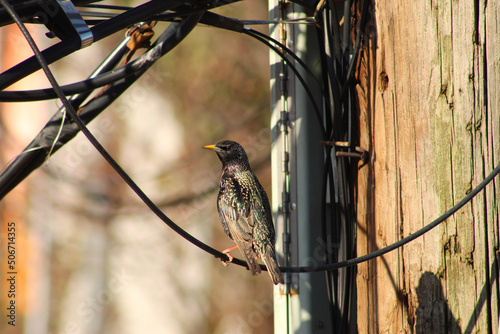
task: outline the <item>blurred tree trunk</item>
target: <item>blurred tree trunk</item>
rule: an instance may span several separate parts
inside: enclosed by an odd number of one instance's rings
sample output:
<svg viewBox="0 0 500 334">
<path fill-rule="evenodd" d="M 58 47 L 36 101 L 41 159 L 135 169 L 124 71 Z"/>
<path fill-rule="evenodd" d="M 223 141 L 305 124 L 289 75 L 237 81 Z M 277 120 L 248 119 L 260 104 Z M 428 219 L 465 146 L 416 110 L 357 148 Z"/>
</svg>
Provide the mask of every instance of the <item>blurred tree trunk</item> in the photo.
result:
<svg viewBox="0 0 500 334">
<path fill-rule="evenodd" d="M 34 242 L 28 226 L 29 218 L 29 206 L 32 205 L 30 196 L 32 188 L 32 181 L 26 181 L 15 189 L 0 202 L 0 277 L 2 281 L 0 285 L 0 304 L 2 320 L 0 324 L 0 332 L 5 334 L 29 332 L 30 326 L 27 320 L 27 314 L 37 308 L 36 303 L 30 303 L 29 299 L 33 292 L 30 270 L 40 269 L 40 263 L 32 260 L 38 255 L 34 250 L 37 246 Z M 46 103 L 39 103 L 35 112 L 32 104 L 18 104 L 0 103 L 0 171 L 4 169 L 26 145 L 39 129 L 44 120 Z M 23 39 L 17 25 L 2 27 L 0 34 L 0 44 L 2 48 L 0 55 L 0 71 L 10 68 L 20 61 L 32 55 L 31 48 Z M 29 80 L 22 81 L 10 86 L 8 90 L 22 90 L 44 85 L 43 74 L 39 73 L 31 76 Z M 31 316 L 30 321 L 41 327 L 45 325 L 43 316 Z M 15 305 L 15 321 L 9 325 L 14 319 L 9 317 L 10 313 L 7 309 L 13 301 Z M 11 290 L 11 286 L 6 280 L 14 275 L 15 289 Z M 8 243 L 12 241 L 10 252 L 15 248 L 15 254 L 9 254 Z M 42 286 L 44 277 L 39 277 L 38 281 Z M 14 262 L 9 264 L 9 255 Z M 42 299 L 36 301 L 42 303 Z"/>
<path fill-rule="evenodd" d="M 364 36 L 364 47 L 359 61 L 357 95 L 359 102 L 360 146 L 370 151 L 370 161 L 358 171 L 358 254 L 362 255 L 384 247 L 411 234 L 438 217 L 461 199 L 483 180 L 499 162 L 500 152 L 500 4 L 492 1 L 399 1 L 371 2 L 371 13 Z M 498 244 L 500 181 L 497 177 L 488 187 L 451 218 L 419 239 L 382 257 L 358 266 L 358 333 L 497 333 L 499 308 L 498 267 Z"/>
</svg>

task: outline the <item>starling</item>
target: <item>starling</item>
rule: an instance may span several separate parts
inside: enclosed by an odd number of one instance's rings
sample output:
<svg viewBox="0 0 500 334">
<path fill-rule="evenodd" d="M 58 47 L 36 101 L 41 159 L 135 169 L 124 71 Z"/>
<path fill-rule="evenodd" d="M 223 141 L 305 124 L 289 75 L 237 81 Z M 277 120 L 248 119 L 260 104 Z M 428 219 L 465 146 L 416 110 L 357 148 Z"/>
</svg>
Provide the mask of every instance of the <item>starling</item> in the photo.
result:
<svg viewBox="0 0 500 334">
<path fill-rule="evenodd" d="M 220 180 L 220 188 L 217 200 L 217 207 L 224 231 L 228 237 L 235 241 L 236 245 L 223 251 L 232 260 L 229 251 L 238 248 L 245 259 L 253 276 L 259 274 L 261 270 L 256 257 L 261 257 L 274 284 L 283 283 L 283 279 L 277 263 L 274 246 L 275 240 L 275 234 L 269 201 L 265 191 L 250 167 L 246 153 L 241 145 L 233 141 L 226 140 L 213 145 L 204 146 L 203 148 L 215 151 L 222 163 L 222 172 Z"/>
</svg>

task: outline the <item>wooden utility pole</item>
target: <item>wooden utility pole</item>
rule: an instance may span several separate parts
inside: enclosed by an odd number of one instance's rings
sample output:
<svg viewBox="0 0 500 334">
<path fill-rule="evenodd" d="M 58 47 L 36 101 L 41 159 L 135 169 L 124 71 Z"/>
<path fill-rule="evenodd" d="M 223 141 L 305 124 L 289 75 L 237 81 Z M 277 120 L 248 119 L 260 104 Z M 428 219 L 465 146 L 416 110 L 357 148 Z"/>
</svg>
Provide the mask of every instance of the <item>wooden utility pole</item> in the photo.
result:
<svg viewBox="0 0 500 334">
<path fill-rule="evenodd" d="M 438 217 L 460 200 L 484 179 L 500 161 L 500 4 L 495 1 L 372 1 L 371 16 L 364 33 L 364 47 L 359 61 L 357 95 L 359 102 L 360 146 L 370 151 L 370 161 L 358 171 L 357 211 L 358 217 L 357 248 L 359 256 L 386 246 L 411 234 Z M 498 333 L 499 310 L 498 255 L 499 241 L 500 181 L 497 177 L 487 188 L 447 221 L 418 239 L 396 251 L 358 266 L 357 291 L 358 333 Z"/>
</svg>

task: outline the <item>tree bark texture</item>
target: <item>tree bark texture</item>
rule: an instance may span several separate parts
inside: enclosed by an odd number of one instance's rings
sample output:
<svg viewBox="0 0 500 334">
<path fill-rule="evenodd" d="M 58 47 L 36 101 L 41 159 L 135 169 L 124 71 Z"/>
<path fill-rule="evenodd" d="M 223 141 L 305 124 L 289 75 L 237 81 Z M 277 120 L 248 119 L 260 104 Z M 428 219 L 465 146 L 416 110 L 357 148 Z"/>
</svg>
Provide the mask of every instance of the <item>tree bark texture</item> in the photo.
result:
<svg viewBox="0 0 500 334">
<path fill-rule="evenodd" d="M 496 1 L 403 1 L 389 0 L 370 2 L 370 13 L 363 37 L 364 42 L 357 66 L 360 146 L 369 151 L 370 160 L 358 170 L 357 216 L 358 220 L 357 238 L 358 256 L 384 247 L 413 233 L 437 218 L 459 201 L 483 180 L 500 161 L 500 4 Z M 420 238 L 395 251 L 358 266 L 358 333 L 498 333 L 499 293 L 498 268 L 500 181 L 498 177 L 467 205 L 446 221 Z"/>
</svg>

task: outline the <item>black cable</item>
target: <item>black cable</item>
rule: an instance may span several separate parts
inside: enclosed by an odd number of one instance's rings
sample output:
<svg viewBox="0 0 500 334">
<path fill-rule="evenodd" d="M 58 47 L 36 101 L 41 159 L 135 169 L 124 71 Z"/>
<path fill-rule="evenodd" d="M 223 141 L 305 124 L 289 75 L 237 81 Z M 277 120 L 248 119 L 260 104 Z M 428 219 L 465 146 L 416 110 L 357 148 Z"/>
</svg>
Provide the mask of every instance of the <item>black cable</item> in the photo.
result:
<svg viewBox="0 0 500 334">
<path fill-rule="evenodd" d="M 118 15 L 95 26 L 90 29 L 94 37 L 94 43 L 116 32 L 124 29 L 138 22 L 147 21 L 149 17 L 180 5 L 180 0 L 152 0 Z M 41 67 L 36 57 L 30 57 L 17 65 L 0 74 L 0 91 L 25 77 L 40 69 Z M 80 49 L 81 43 L 79 36 L 76 36 L 66 39 L 46 49 L 41 53 L 48 64 L 52 63 Z"/>
<path fill-rule="evenodd" d="M 37 168 L 47 159 L 48 155 L 54 153 L 65 144 L 75 137 L 78 132 L 78 127 L 67 119 L 64 113 L 64 106 L 55 113 L 26 148 L 14 160 L 0 175 L 0 200 L 31 173 L 35 169 Z M 125 36 L 121 41 L 91 74 L 90 77 L 94 77 L 100 74 L 111 70 L 117 66 L 128 49 L 126 45 L 130 38 Z M 92 108 L 88 105 L 81 110 L 79 116 L 87 123 L 93 120 L 104 109 L 96 108 Z M 75 109 L 80 108 L 81 104 L 89 97 L 90 92 L 70 96 L 71 103 Z M 97 99 L 102 100 L 106 97 L 111 96 L 109 87 L 105 92 L 91 100 L 92 104 Z M 120 94 L 114 93 L 115 97 Z M 108 98 L 108 102 L 113 100 Z"/>
<path fill-rule="evenodd" d="M 238 19 L 226 17 L 221 15 L 210 12 L 206 12 L 201 22 L 216 27 L 236 32 L 243 33 L 259 41 L 267 46 L 282 58 L 289 66 L 295 74 L 302 85 L 311 102 L 324 138 L 326 139 L 326 133 L 322 117 L 321 112 L 311 91 L 304 79 L 295 66 L 286 56 L 287 54 L 297 61 L 311 77 L 318 87 L 324 98 L 326 98 L 327 94 L 319 81 L 306 64 L 292 51 L 284 45 L 275 39 L 256 30 L 244 26 L 244 24 Z M 270 43 L 271 42 L 280 47 L 278 48 Z M 286 52 L 281 52 L 280 48 L 284 50 Z"/>
<path fill-rule="evenodd" d="M 353 217 L 345 217 L 350 206 L 345 197 L 345 192 L 354 186 L 346 176 L 348 169 L 345 158 L 337 158 L 335 152 L 336 147 L 325 147 L 325 151 L 321 208 L 322 212 L 321 223 L 321 238 L 331 247 L 325 247 L 325 259 L 324 264 L 331 264 L 355 257 L 350 251 L 348 245 L 353 242 L 353 236 L 347 227 Z M 331 141 L 338 140 L 345 141 L 343 119 L 345 112 L 349 107 L 346 100 L 340 98 L 341 88 L 339 88 L 345 69 L 343 51 L 350 44 L 348 39 L 342 38 L 337 20 L 339 5 L 328 0 L 320 17 L 318 14 L 318 26 L 323 28 L 317 30 L 318 42 L 323 70 L 323 85 L 328 88 L 329 98 L 324 101 L 325 109 L 325 122 L 327 126 L 328 136 Z M 332 330 L 332 333 L 339 333 L 348 332 L 348 318 L 351 313 L 349 307 L 349 302 L 345 297 L 351 292 L 353 272 L 357 267 L 348 267 L 335 270 L 328 270 L 324 271 Z M 349 22 L 349 14 L 345 14 L 347 3 L 343 3 L 344 9 L 344 33 Z M 328 204 L 326 200 L 327 188 L 330 199 Z M 330 208 L 328 221 L 327 208 Z"/>
<path fill-rule="evenodd" d="M 346 74 L 342 91 L 341 98 L 343 98 L 347 90 L 348 84 L 348 80 L 349 82 L 351 77 L 355 62 L 357 61 L 357 56 L 358 56 L 361 44 L 361 38 L 364 29 L 366 25 L 366 21 L 368 16 L 368 7 L 370 2 L 369 0 L 365 0 L 363 4 L 363 9 L 360 22 L 360 26 L 356 36 L 355 42 L 355 46 Z"/>
<path fill-rule="evenodd" d="M 113 5 L 103 4 L 85 4 L 78 7 L 89 8 L 102 9 L 111 10 L 126 11 L 134 7 L 126 6 Z"/>
<path fill-rule="evenodd" d="M 60 86 L 62 91 L 66 96 L 83 93 L 94 90 L 98 88 L 103 87 L 133 75 L 138 71 L 140 71 L 146 60 L 147 62 L 147 55 L 143 55 L 133 61 L 113 70 L 85 80 L 71 84 Z M 54 89 L 52 88 L 41 89 L 24 91 L 0 91 L 0 102 L 20 102 L 39 101 L 43 100 L 54 99 L 58 97 Z"/>
<path fill-rule="evenodd" d="M 334 128 L 336 124 L 335 119 L 335 115 L 342 109 L 341 90 L 339 81 L 334 67 L 338 62 L 337 58 L 340 57 L 335 55 L 335 50 L 340 50 L 340 40 L 334 49 L 332 45 L 334 39 L 332 36 L 331 29 L 328 29 L 332 15 L 329 2 L 328 1 L 323 10 L 321 17 L 323 29 L 317 29 L 318 43 L 320 50 L 320 55 L 323 71 L 323 81 L 328 93 L 328 95 L 324 102 L 325 110 L 325 119 L 327 130 L 328 140 L 332 141 L 336 132 Z"/>
<path fill-rule="evenodd" d="M 279 55 L 289 66 L 295 74 L 297 78 L 301 83 L 313 106 L 314 111 L 316 116 L 318 120 L 319 126 L 322 133 L 322 138 L 326 138 L 326 133 L 322 119 L 322 116 L 319 108 L 310 89 L 300 73 L 299 73 L 297 69 L 286 56 L 283 52 L 282 52 L 276 47 L 271 44 L 265 39 L 259 36 L 252 33 L 251 29 L 247 29 L 244 33 L 260 41 L 266 45 Z"/>
<path fill-rule="evenodd" d="M 304 61 L 297 56 L 294 52 L 284 45 L 272 37 L 253 29 L 249 29 L 251 32 L 263 38 L 268 40 L 277 45 L 281 48 L 286 51 L 286 53 L 292 56 L 306 71 L 316 84 L 320 91 L 321 91 L 323 96 L 326 97 L 326 93 L 324 88 L 318 79 Z"/>
<path fill-rule="evenodd" d="M 482 182 L 460 201 L 438 218 L 414 233 L 388 246 L 368 254 L 352 259 L 333 264 L 314 266 L 316 267 L 291 267 L 279 268 L 284 272 L 296 272 L 300 273 L 311 272 L 315 272 L 327 270 L 333 270 L 358 264 L 378 257 L 405 245 L 410 242 L 420 237 L 443 222 L 469 202 L 493 180 L 500 172 L 500 163 L 495 168 Z"/>
<path fill-rule="evenodd" d="M 88 20 L 85 18 L 100 18 L 101 20 L 108 19 L 112 18 L 120 14 L 116 13 L 101 12 L 91 11 L 79 11 L 79 12 L 81 16 L 87 20 L 84 21 L 88 24 L 90 20 Z"/>
<path fill-rule="evenodd" d="M 67 96 L 92 91 L 98 88 L 103 87 L 125 78 L 141 68 L 139 62 L 134 61 L 112 71 L 78 82 L 62 86 L 61 87 L 63 94 Z M 59 98 L 53 88 L 46 88 L 44 89 L 40 89 L 20 91 L 0 91 L 0 102 L 23 102 L 40 101 Z"/>
<path fill-rule="evenodd" d="M 61 86 L 62 90 L 66 96 L 87 92 L 113 83 L 127 77 L 140 69 L 145 58 L 141 57 L 112 71 L 78 82 Z M 44 88 L 46 89 L 41 89 L 17 91 L 0 91 L 0 102 L 24 102 L 48 100 L 58 98 L 53 88 Z M 179 17 L 179 14 L 175 13 L 171 13 L 169 14 L 164 14 L 152 16 L 152 19 L 157 20 L 166 17 Z M 201 10 L 197 9 L 193 9 L 189 11 L 192 14 L 200 13 Z"/>
<path fill-rule="evenodd" d="M 330 164 L 332 147 L 325 147 L 325 156 L 323 168 L 321 198 L 321 235 L 323 244 L 326 245 L 336 242 L 332 238 L 328 239 L 327 218 L 327 194 L 329 189 L 330 200 L 333 204 L 334 200 L 334 186 L 333 182 L 328 183 L 333 173 L 331 162 Z M 326 282 L 326 286 L 330 316 L 332 320 L 332 326 L 335 322 L 335 309 L 333 301 L 334 300 L 333 281 L 333 271 L 325 271 L 324 273 Z M 332 263 L 332 255 L 329 247 L 325 245 L 323 259 L 325 263 Z M 329 213 L 333 216 L 333 210 Z M 337 234 L 330 233 L 330 236 Z"/>
</svg>

